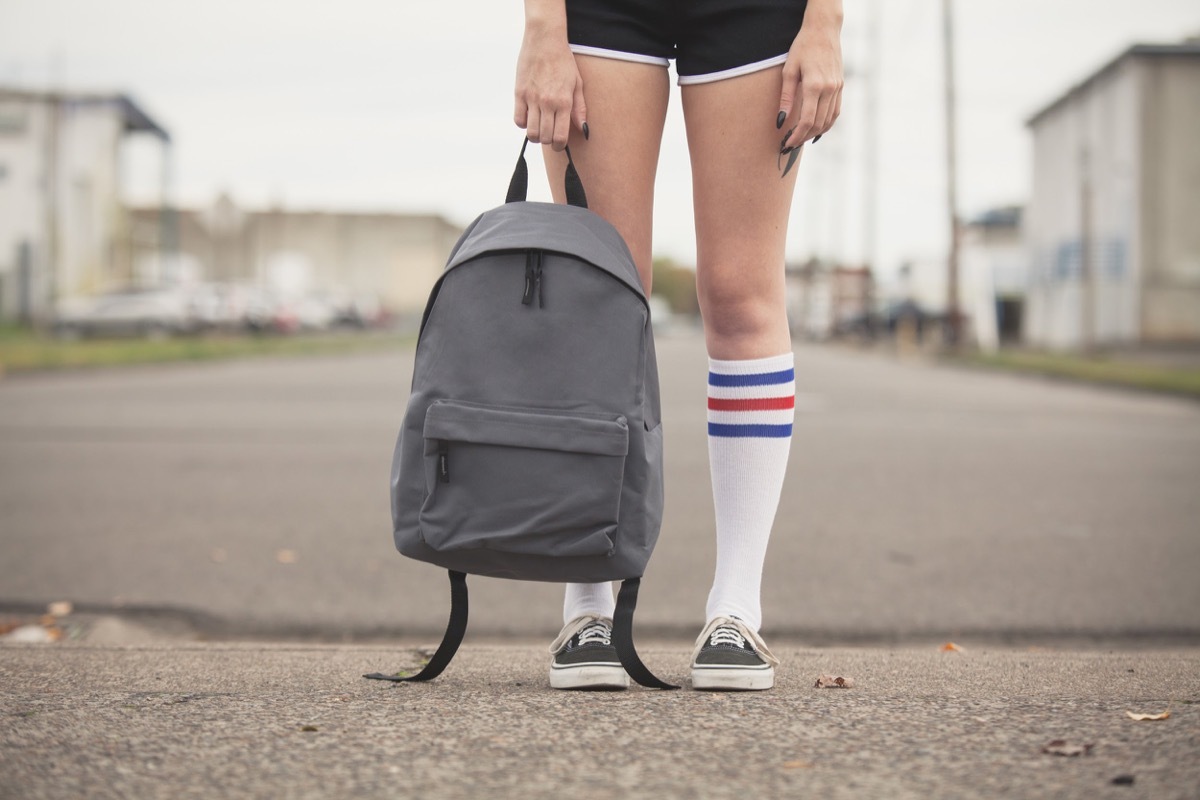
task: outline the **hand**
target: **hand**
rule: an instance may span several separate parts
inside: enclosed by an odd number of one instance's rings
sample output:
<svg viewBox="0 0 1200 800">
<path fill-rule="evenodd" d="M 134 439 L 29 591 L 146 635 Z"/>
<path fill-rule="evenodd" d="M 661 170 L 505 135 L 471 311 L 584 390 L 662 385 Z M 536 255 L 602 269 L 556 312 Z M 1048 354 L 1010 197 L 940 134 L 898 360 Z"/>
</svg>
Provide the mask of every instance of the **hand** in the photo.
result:
<svg viewBox="0 0 1200 800">
<path fill-rule="evenodd" d="M 566 147 L 572 122 L 587 138 L 589 134 L 583 91 L 583 82 L 563 30 L 560 34 L 528 25 L 518 60 L 515 94 L 514 123 L 525 130 L 529 141 L 550 145 L 558 152 Z"/>
<path fill-rule="evenodd" d="M 806 18 L 789 51 L 783 70 L 783 82 L 777 128 L 781 128 L 790 120 L 788 132 L 781 144 L 781 150 L 796 147 L 828 131 L 840 115 L 842 91 L 844 83 L 840 38 L 840 19 L 827 19 L 806 13 Z M 817 4 L 809 2 L 810 11 Z"/>
</svg>

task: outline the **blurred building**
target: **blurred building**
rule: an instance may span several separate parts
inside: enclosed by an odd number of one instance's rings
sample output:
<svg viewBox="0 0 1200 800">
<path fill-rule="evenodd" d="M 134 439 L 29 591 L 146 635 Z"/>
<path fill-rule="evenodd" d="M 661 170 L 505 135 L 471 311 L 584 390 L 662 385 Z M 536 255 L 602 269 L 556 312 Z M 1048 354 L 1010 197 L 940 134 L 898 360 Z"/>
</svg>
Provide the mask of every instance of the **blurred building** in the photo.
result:
<svg viewBox="0 0 1200 800">
<path fill-rule="evenodd" d="M 870 268 L 824 264 L 815 259 L 800 265 L 787 265 L 785 274 L 789 323 L 794 336 L 815 339 L 825 339 L 842 333 L 863 332 L 869 327 L 874 305 L 875 282 Z"/>
<path fill-rule="evenodd" d="M 1028 276 L 1028 255 L 1022 231 L 1022 207 L 1008 206 L 986 211 L 965 224 L 962 230 L 960 261 L 962 273 L 963 308 L 969 318 L 976 343 L 985 349 L 993 349 L 1003 343 L 1015 343 L 1021 339 L 1023 314 Z"/>
<path fill-rule="evenodd" d="M 1136 45 L 1128 49 L 1029 119 L 1033 137 L 1033 190 L 1024 225 L 1032 259 L 1026 311 L 1026 341 L 1043 347 L 1072 348 L 1114 344 L 1200 342 L 1200 153 L 1200 40 L 1176 45 Z"/>
<path fill-rule="evenodd" d="M 238 208 L 228 196 L 221 196 L 211 208 L 176 210 L 176 255 L 169 275 L 159 276 L 161 280 L 198 280 L 256 285 L 291 295 L 334 291 L 376 297 L 392 314 L 419 314 L 462 229 L 437 215 Z M 140 274 L 152 274 L 160 247 L 155 238 L 160 230 L 156 208 L 132 209 L 132 238 L 136 268 Z"/>
<path fill-rule="evenodd" d="M 58 297 L 95 291 L 132 280 L 132 263 L 123 243 L 128 241 L 128 222 L 121 198 L 122 144 L 131 133 L 149 133 L 169 146 L 169 134 L 125 95 L 42 92 L 0 88 L 0 320 L 35 321 L 49 316 Z M 155 212 L 155 226 L 162 224 L 161 215 Z"/>
</svg>

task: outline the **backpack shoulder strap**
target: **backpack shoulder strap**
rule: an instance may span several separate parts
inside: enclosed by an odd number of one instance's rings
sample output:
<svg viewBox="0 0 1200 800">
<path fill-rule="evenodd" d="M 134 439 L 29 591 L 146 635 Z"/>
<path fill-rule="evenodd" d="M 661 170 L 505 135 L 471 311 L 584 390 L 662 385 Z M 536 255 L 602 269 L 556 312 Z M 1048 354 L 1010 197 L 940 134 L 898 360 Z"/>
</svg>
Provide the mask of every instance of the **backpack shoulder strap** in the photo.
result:
<svg viewBox="0 0 1200 800">
<path fill-rule="evenodd" d="M 424 668 L 416 675 L 404 677 L 393 674 L 375 673 L 365 674 L 364 678 L 397 682 L 420 681 L 428 681 L 440 675 L 453 658 L 463 639 L 467 627 L 468 617 L 468 593 L 465 573 L 449 570 L 449 577 L 451 588 L 451 608 L 449 622 L 441 644 Z"/>
<path fill-rule="evenodd" d="M 435 654 L 418 674 L 410 676 L 380 673 L 365 674 L 364 678 L 397 682 L 417 682 L 431 680 L 441 674 L 451 661 L 462 641 L 467 627 L 468 615 L 468 595 L 465 573 L 449 570 L 449 577 L 451 584 L 451 612 L 446 632 Z M 638 657 L 632 636 L 632 623 L 641 578 L 624 580 L 619 591 L 614 616 L 613 641 L 623 668 L 639 684 L 650 688 L 675 689 L 680 687 L 665 682 L 655 676 Z"/>
<path fill-rule="evenodd" d="M 649 688 L 668 689 L 677 689 L 681 687 L 664 682 L 655 676 L 643 663 L 637 654 L 632 635 L 632 623 L 640 582 L 640 577 L 624 580 L 618 593 L 614 615 L 613 634 L 613 642 L 622 666 L 632 679 L 641 685 Z"/>
</svg>

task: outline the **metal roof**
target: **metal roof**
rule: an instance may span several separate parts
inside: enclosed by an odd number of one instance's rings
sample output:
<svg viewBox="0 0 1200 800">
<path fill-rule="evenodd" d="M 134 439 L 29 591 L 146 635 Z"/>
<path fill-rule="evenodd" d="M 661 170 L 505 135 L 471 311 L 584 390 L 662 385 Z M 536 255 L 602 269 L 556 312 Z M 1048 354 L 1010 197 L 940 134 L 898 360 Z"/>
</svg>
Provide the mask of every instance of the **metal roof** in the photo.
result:
<svg viewBox="0 0 1200 800">
<path fill-rule="evenodd" d="M 1023 210 L 1022 206 L 1005 206 L 986 210 L 970 220 L 967 224 L 974 227 L 993 228 L 1015 228 L 1020 226 Z"/>
<path fill-rule="evenodd" d="M 1092 84 L 1115 69 L 1126 60 L 1135 57 L 1200 57 L 1200 38 L 1192 38 L 1180 43 L 1170 44 L 1134 44 L 1116 56 L 1028 118 L 1026 124 L 1032 127 L 1043 117 L 1090 88 Z"/>
<path fill-rule="evenodd" d="M 123 122 L 123 130 L 127 132 L 146 132 L 151 133 L 166 142 L 170 141 L 170 134 L 160 125 L 128 95 L 95 93 L 42 91 L 0 87 L 0 100 L 19 100 L 28 102 L 47 103 L 57 102 L 67 107 L 110 106 L 116 110 Z"/>
</svg>

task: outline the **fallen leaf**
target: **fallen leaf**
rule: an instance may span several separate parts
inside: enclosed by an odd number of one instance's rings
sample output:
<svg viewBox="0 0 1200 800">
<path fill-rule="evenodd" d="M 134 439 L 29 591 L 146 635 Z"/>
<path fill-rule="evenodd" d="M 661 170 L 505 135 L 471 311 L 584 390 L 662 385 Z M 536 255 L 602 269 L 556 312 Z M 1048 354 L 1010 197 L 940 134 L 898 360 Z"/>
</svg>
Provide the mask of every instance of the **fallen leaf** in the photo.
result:
<svg viewBox="0 0 1200 800">
<path fill-rule="evenodd" d="M 816 679 L 815 688 L 852 688 L 855 684 L 854 679 L 846 677 L 827 675 L 821 675 Z"/>
<path fill-rule="evenodd" d="M 952 642 L 947 642 L 941 646 L 940 650 L 944 652 L 964 652 L 963 648 Z"/>
<path fill-rule="evenodd" d="M 68 601 L 56 601 L 48 604 L 47 613 L 55 617 L 61 617 L 70 615 L 73 611 L 73 604 Z"/>
<path fill-rule="evenodd" d="M 1130 786 L 1134 785 L 1135 779 L 1135 775 L 1126 774 L 1115 776 L 1110 782 L 1114 785 L 1125 785 Z"/>
<path fill-rule="evenodd" d="M 814 764 L 804 761 L 792 761 L 784 762 L 781 766 L 785 769 L 805 769 L 812 768 Z"/>
<path fill-rule="evenodd" d="M 1057 739 L 1049 742 L 1041 748 L 1043 753 L 1061 756 L 1073 757 L 1083 755 L 1090 755 L 1091 751 L 1094 747 L 1093 743 L 1080 744 L 1072 743 L 1061 739 Z"/>
<path fill-rule="evenodd" d="M 298 555 L 296 551 L 289 549 L 282 549 L 277 551 L 276 556 L 277 562 L 281 564 L 292 564 L 298 562 Z"/>
<path fill-rule="evenodd" d="M 1170 711 L 1168 710 L 1157 714 L 1139 713 L 1135 713 L 1130 711 L 1126 711 L 1127 716 L 1134 721 L 1155 721 L 1168 719 L 1170 716 Z"/>
<path fill-rule="evenodd" d="M 318 727 L 311 725 L 305 725 L 300 728 L 300 732 L 318 732 Z"/>
</svg>

